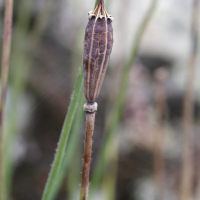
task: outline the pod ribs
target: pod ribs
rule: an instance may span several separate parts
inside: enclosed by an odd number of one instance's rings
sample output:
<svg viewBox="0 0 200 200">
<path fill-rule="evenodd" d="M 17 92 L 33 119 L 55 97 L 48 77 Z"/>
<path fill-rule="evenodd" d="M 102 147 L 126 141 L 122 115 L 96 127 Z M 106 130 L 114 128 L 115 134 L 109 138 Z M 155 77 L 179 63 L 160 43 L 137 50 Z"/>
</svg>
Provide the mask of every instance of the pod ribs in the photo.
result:
<svg viewBox="0 0 200 200">
<path fill-rule="evenodd" d="M 84 92 L 88 103 L 94 103 L 100 92 L 101 87 L 104 79 L 108 64 L 113 44 L 113 39 L 112 16 L 108 15 L 104 7 L 103 1 L 99 1 L 96 8 L 93 12 L 89 12 L 89 21 L 85 31 L 84 48 L 83 64 L 84 78 Z"/>
</svg>

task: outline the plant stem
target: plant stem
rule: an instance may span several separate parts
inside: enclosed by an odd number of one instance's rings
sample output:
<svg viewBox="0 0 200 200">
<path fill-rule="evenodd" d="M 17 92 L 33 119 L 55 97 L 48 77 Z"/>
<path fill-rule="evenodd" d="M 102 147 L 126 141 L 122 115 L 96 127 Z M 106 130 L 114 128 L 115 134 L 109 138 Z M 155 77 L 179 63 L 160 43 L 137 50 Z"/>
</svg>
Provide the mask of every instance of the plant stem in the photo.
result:
<svg viewBox="0 0 200 200">
<path fill-rule="evenodd" d="M 82 169 L 82 176 L 81 185 L 80 200 L 88 200 L 89 181 L 90 165 L 91 161 L 92 145 L 93 141 L 92 138 L 94 129 L 95 117 L 96 112 L 91 112 L 93 113 L 86 112 L 86 127 L 85 140 L 84 151 Z"/>
<path fill-rule="evenodd" d="M 82 169 L 82 175 L 80 196 L 80 200 L 88 200 L 89 183 L 90 165 L 91 161 L 92 145 L 92 139 L 94 128 L 95 118 L 95 114 L 97 110 L 97 104 L 95 101 L 99 94 L 104 78 L 107 68 L 113 43 L 113 31 L 112 24 L 107 22 L 107 18 L 111 20 L 112 23 L 112 19 L 107 14 L 104 4 L 104 0 L 99 0 L 97 5 L 94 11 L 92 12 L 95 17 L 94 19 L 91 18 L 88 23 L 85 33 L 84 46 L 83 64 L 84 72 L 84 91 L 87 102 L 84 106 L 84 110 L 86 114 L 86 127 L 85 140 L 83 160 Z M 100 52 L 100 45 L 103 40 L 105 47 L 102 53 L 102 59 L 100 54 L 94 59 L 90 52 Z M 94 30 L 98 30 L 98 35 L 105 34 L 105 39 L 102 38 L 100 42 L 100 38 L 96 39 L 98 40 L 97 46 L 94 39 L 96 31 Z M 88 47 L 90 48 L 88 53 Z M 100 19 L 101 23 L 98 22 Z M 94 62 L 92 61 L 97 60 Z"/>
<path fill-rule="evenodd" d="M 6 199 L 5 194 L 5 180 L 4 151 L 4 124 L 6 97 L 7 84 L 8 80 L 9 67 L 10 55 L 11 47 L 12 27 L 13 7 L 13 0 L 6 0 L 5 9 L 5 13 L 4 32 L 2 60 L 1 77 L 1 88 L 0 107 L 0 200 L 4 200 Z"/>
<path fill-rule="evenodd" d="M 192 49 L 190 58 L 190 62 L 188 66 L 188 70 L 186 84 L 186 88 L 184 100 L 184 104 L 183 125 L 183 138 L 184 142 L 183 157 L 182 182 L 181 180 L 181 199 L 183 200 L 187 200 L 191 198 L 192 194 L 192 188 L 194 179 L 194 165 L 193 138 L 193 134 L 194 112 L 194 103 L 193 105 L 194 100 L 193 83 L 195 71 L 195 64 L 197 56 L 198 46 L 198 34 L 199 5 L 199 0 L 193 0 L 193 4 L 192 31 L 191 39 L 192 45 Z"/>
<path fill-rule="evenodd" d="M 128 60 L 123 69 L 119 87 L 119 93 L 117 94 L 116 101 L 114 105 L 113 109 L 109 116 L 108 121 L 109 119 L 108 124 L 106 128 L 106 132 L 102 147 L 100 151 L 96 166 L 95 167 L 92 178 L 92 184 L 91 188 L 93 193 L 95 192 L 100 183 L 105 165 L 104 160 L 105 154 L 114 134 L 116 131 L 123 112 L 124 105 L 125 105 L 127 90 L 129 73 L 131 69 L 138 52 L 140 44 L 143 34 L 144 33 L 155 10 L 157 2 L 157 0 L 152 0 L 152 2 L 149 9 L 144 18 L 138 30 L 137 31 L 134 41 L 133 40 L 132 50 Z"/>
<path fill-rule="evenodd" d="M 49 200 L 51 195 L 51 191 L 55 184 L 58 177 L 59 172 L 62 164 L 65 153 L 68 138 L 72 123 L 74 119 L 75 113 L 78 105 L 79 99 L 80 94 L 82 89 L 83 83 L 83 74 L 82 67 L 79 73 L 75 88 L 71 98 L 71 101 L 69 106 L 67 115 L 65 119 L 64 123 L 60 137 L 57 150 L 56 151 L 56 155 L 55 155 L 48 179 L 46 183 L 42 198 L 42 200 Z"/>
</svg>

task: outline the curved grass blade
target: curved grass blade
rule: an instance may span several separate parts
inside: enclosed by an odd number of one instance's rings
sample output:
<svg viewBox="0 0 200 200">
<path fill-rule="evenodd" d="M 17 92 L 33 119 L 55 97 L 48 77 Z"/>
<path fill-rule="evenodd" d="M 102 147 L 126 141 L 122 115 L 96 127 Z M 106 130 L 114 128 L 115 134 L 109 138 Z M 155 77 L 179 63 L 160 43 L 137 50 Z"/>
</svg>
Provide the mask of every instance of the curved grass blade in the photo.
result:
<svg viewBox="0 0 200 200">
<path fill-rule="evenodd" d="M 80 133 L 80 129 L 81 129 L 80 125 L 82 125 L 83 120 L 84 116 L 84 112 L 83 111 L 82 106 L 78 106 L 81 107 L 77 109 L 77 111 L 76 116 L 74 120 L 72 129 L 69 140 L 69 143 L 65 151 L 66 151 L 66 153 L 61 167 L 56 182 L 54 186 L 50 192 L 49 199 L 47 200 L 53 200 L 56 196 L 64 178 L 67 170 L 71 161 L 73 157 L 73 152 L 75 152 L 77 148 L 78 142 L 78 133 Z M 83 104 L 85 99 L 83 94 L 82 93 L 79 102 L 81 103 L 78 105 L 82 105 Z"/>
<path fill-rule="evenodd" d="M 72 123 L 74 119 L 75 113 L 78 105 L 79 99 L 79 98 L 83 84 L 83 74 L 82 67 L 79 73 L 75 88 L 71 98 L 71 101 L 68 110 L 61 133 L 59 141 L 57 150 L 56 151 L 56 155 L 55 155 L 48 179 L 46 183 L 42 198 L 42 200 L 49 200 L 51 197 L 51 191 L 55 185 L 56 182 L 59 174 L 65 153 L 68 138 Z"/>
</svg>

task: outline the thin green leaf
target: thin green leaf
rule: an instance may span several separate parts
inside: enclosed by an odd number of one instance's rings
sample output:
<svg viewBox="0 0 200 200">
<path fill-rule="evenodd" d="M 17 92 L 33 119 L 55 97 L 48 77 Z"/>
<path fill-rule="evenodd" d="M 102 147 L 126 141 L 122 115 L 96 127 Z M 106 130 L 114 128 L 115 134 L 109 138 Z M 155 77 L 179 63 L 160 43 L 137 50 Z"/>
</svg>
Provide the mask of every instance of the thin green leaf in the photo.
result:
<svg viewBox="0 0 200 200">
<path fill-rule="evenodd" d="M 76 116 L 74 120 L 72 129 L 69 140 L 69 143 L 67 147 L 65 157 L 62 164 L 59 174 L 57 178 L 56 183 L 50 192 L 51 192 L 51 195 L 49 196 L 49 200 L 53 200 L 56 196 L 64 178 L 67 170 L 71 161 L 73 157 L 73 155 L 77 148 L 79 135 L 77 134 L 80 133 L 81 126 L 84 118 L 83 106 L 85 99 L 84 95 L 82 94 L 80 98 L 80 105 L 77 111 Z"/>
<path fill-rule="evenodd" d="M 61 133 L 58 145 L 52 166 L 48 179 L 46 183 L 42 198 L 42 200 L 49 200 L 51 197 L 51 191 L 55 185 L 56 182 L 58 178 L 59 172 L 60 171 L 63 160 L 65 153 L 68 138 L 72 123 L 73 122 L 77 107 L 78 106 L 79 98 L 82 89 L 83 83 L 83 74 L 82 67 L 81 67 L 75 88 L 71 98 L 71 101 L 68 110 Z"/>
</svg>

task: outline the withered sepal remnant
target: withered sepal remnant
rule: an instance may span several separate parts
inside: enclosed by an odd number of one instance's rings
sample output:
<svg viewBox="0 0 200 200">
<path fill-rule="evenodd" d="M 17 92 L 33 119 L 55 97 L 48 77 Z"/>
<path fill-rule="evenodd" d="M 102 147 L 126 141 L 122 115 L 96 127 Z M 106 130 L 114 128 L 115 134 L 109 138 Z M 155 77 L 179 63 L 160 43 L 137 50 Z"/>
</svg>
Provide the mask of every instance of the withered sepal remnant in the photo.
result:
<svg viewBox="0 0 200 200">
<path fill-rule="evenodd" d="M 107 13 L 105 9 L 103 0 L 99 0 L 99 2 L 96 7 L 94 11 L 89 11 L 89 21 L 85 31 L 84 48 L 83 64 L 84 76 L 84 92 L 88 103 L 93 103 L 98 96 L 104 79 L 108 64 L 113 44 L 113 30 L 112 25 L 113 17 Z"/>
</svg>

